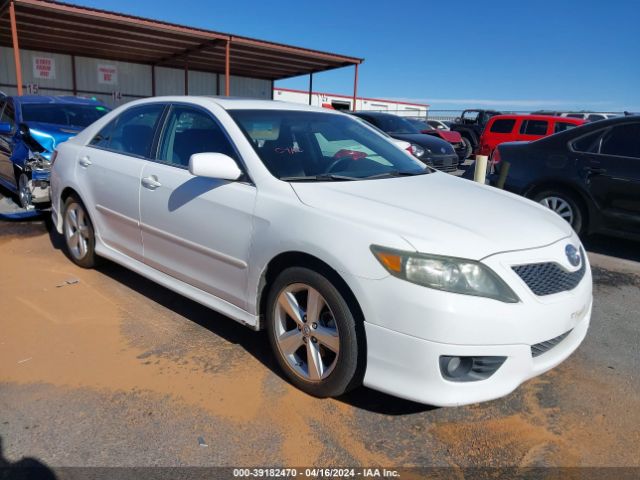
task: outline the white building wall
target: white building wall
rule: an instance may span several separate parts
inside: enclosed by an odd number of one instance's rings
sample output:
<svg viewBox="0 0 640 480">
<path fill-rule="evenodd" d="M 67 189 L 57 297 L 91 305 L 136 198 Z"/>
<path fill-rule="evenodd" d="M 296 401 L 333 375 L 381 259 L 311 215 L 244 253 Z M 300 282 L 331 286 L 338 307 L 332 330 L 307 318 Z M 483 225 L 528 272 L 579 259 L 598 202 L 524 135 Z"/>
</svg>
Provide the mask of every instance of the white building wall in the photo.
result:
<svg viewBox="0 0 640 480">
<path fill-rule="evenodd" d="M 391 100 L 362 98 L 358 97 L 356 101 L 356 110 L 379 111 L 383 111 L 405 115 L 425 116 L 428 110 L 428 106 L 417 104 L 412 104 L 396 102 Z M 337 104 L 352 110 L 353 98 L 341 95 L 314 92 L 311 97 L 311 105 L 321 107 L 328 105 Z M 309 104 L 309 96 L 308 92 L 289 90 L 274 88 L 274 100 L 278 100 L 295 103 Z"/>
<path fill-rule="evenodd" d="M 116 106 L 135 99 L 152 95 L 152 67 L 149 65 L 77 56 L 75 60 L 76 68 L 76 82 L 78 95 L 97 98 L 110 106 Z M 59 54 L 26 50 L 21 50 L 23 85 L 34 84 L 38 85 L 38 93 L 44 95 L 73 95 L 72 63 L 71 56 Z M 272 94 L 272 82 L 268 80 L 236 76 L 232 75 L 230 80 L 231 94 L 237 97 L 246 97 L 264 99 L 270 99 Z M 224 75 L 214 73 L 189 70 L 189 95 L 224 95 Z M 184 95 L 184 69 L 155 67 L 156 95 Z M 9 85 L 15 85 L 16 81 L 13 49 L 8 47 L 0 47 L 0 91 L 10 95 L 17 95 L 17 88 Z M 37 56 L 55 59 L 55 77 L 50 79 L 34 78 L 33 71 L 33 59 Z M 116 67 L 118 80 L 113 84 L 100 83 L 98 79 L 98 65 L 110 65 Z M 121 96 L 119 100 L 114 100 L 114 92 Z"/>
</svg>

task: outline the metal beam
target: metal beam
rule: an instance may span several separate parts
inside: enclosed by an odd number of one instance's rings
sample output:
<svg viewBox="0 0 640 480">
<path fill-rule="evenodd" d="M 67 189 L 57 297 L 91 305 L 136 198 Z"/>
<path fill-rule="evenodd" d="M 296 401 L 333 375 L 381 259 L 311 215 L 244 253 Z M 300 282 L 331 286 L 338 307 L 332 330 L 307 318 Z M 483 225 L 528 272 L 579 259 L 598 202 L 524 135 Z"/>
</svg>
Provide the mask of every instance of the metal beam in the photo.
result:
<svg viewBox="0 0 640 480">
<path fill-rule="evenodd" d="M 308 102 L 310 106 L 312 105 L 312 101 L 313 85 L 313 73 L 310 73 L 309 76 L 309 85 L 308 98 Z"/>
<path fill-rule="evenodd" d="M 22 75 L 19 46 L 18 41 L 18 36 L 16 24 L 15 6 L 13 1 L 11 1 L 9 7 L 11 29 L 12 35 L 12 39 L 14 58 L 16 74 L 16 78 L 17 92 L 19 96 L 23 95 Z"/>
<path fill-rule="evenodd" d="M 76 64 L 76 59 L 75 55 L 71 55 L 71 64 L 72 82 L 73 96 L 77 95 L 78 90 L 77 89 L 77 85 Z"/>
<path fill-rule="evenodd" d="M 356 111 L 357 94 L 358 82 L 358 70 L 359 64 L 355 64 L 354 86 L 353 95 L 353 106 L 352 111 Z"/>
<path fill-rule="evenodd" d="M 230 96 L 230 49 L 231 41 L 227 39 L 226 43 L 225 56 L 225 96 Z"/>
</svg>

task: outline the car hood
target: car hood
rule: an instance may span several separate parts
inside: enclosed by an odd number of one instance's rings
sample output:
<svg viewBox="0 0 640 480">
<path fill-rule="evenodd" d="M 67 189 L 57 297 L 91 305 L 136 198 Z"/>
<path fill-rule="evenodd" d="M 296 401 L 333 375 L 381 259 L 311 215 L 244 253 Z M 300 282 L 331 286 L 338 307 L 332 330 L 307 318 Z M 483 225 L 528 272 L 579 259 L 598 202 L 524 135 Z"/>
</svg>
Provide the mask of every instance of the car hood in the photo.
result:
<svg viewBox="0 0 640 480">
<path fill-rule="evenodd" d="M 569 224 L 552 212 L 534 202 L 494 188 L 458 178 L 442 173 L 424 175 L 373 180 L 337 182 L 291 183 L 301 202 L 309 206 L 368 227 L 395 232 L 411 244 L 417 251 L 479 260 L 495 253 L 541 247 L 572 235 Z"/>
<path fill-rule="evenodd" d="M 437 130 L 433 130 L 426 134 L 434 136 L 438 136 L 443 139 L 451 143 L 460 143 L 462 140 L 461 133 L 453 131 Z"/>
<path fill-rule="evenodd" d="M 417 144 L 421 146 L 429 148 L 435 151 L 435 152 L 439 152 L 439 147 L 445 147 L 449 145 L 448 143 L 440 138 L 431 135 L 418 133 L 419 134 L 402 134 L 390 133 L 389 135 L 396 139 L 403 140 L 408 142 Z"/>
<path fill-rule="evenodd" d="M 40 122 L 24 122 L 29 128 L 31 137 L 39 143 L 46 151 L 53 152 L 57 145 L 78 134 L 82 129 L 81 127 L 65 126 Z"/>
</svg>

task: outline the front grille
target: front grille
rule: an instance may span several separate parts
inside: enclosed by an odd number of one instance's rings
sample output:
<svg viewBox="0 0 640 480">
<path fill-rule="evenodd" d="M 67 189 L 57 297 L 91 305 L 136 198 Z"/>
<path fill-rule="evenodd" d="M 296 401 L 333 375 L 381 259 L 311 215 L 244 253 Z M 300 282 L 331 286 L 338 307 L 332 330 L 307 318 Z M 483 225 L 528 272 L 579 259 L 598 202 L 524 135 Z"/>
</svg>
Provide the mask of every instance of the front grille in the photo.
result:
<svg viewBox="0 0 640 480">
<path fill-rule="evenodd" d="M 522 265 L 511 267 L 515 272 L 527 285 L 534 294 L 538 296 L 544 296 L 574 289 L 582 279 L 586 270 L 586 265 L 584 252 L 581 248 L 581 254 L 582 264 L 580 269 L 574 272 L 569 272 L 560 265 L 554 262 L 539 263 Z"/>
<path fill-rule="evenodd" d="M 561 335 L 554 338 L 531 346 L 531 353 L 534 358 L 539 356 L 545 353 L 550 350 L 557 345 L 570 334 L 572 330 L 569 330 Z"/>
<path fill-rule="evenodd" d="M 458 165 L 458 156 L 453 156 L 441 157 L 432 157 L 430 164 L 434 168 L 441 171 L 446 172 L 456 172 Z"/>
</svg>

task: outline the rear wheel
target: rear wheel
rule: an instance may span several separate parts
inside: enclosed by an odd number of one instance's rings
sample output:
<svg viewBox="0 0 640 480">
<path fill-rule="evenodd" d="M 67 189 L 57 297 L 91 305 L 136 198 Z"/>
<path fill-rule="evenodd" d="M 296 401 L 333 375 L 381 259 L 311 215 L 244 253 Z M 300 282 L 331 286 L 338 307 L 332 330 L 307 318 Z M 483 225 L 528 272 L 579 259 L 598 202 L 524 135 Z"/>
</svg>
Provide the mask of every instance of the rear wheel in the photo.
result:
<svg viewBox="0 0 640 480">
<path fill-rule="evenodd" d="M 282 272 L 275 281 L 270 291 L 266 318 L 268 335 L 272 349 L 280 366 L 289 380 L 300 389 L 314 396 L 323 397 L 339 396 L 359 384 L 358 365 L 363 359 L 364 355 L 358 345 L 356 322 L 354 315 L 345 299 L 331 282 L 321 274 L 305 268 L 293 267 Z"/>
<path fill-rule="evenodd" d="M 534 200 L 553 211 L 569 223 L 572 227 L 579 235 L 583 234 L 586 226 L 586 218 L 584 210 L 581 204 L 573 194 L 558 188 L 550 188 L 539 192 L 533 196 Z"/>
<path fill-rule="evenodd" d="M 78 265 L 84 268 L 91 268 L 95 266 L 97 258 L 95 251 L 95 235 L 92 223 L 84 206 L 80 200 L 74 196 L 70 196 L 64 203 L 63 212 L 63 231 L 66 249 L 71 260 Z"/>
</svg>

